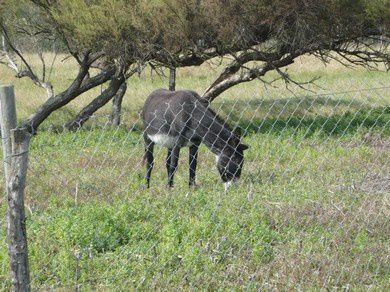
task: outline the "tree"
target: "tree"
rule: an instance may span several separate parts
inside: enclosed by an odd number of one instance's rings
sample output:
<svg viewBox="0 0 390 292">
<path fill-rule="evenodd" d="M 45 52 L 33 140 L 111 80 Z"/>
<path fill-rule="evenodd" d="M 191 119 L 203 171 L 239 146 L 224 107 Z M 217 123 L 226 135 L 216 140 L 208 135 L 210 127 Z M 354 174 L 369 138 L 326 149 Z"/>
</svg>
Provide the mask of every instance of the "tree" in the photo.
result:
<svg viewBox="0 0 390 292">
<path fill-rule="evenodd" d="M 35 133 L 41 123 L 54 111 L 65 105 L 83 93 L 112 79 L 118 69 L 117 67 L 108 65 L 101 66 L 99 62 L 103 56 L 103 52 L 93 52 L 87 49 L 82 49 L 74 50 L 69 46 L 69 41 L 65 36 L 61 35 L 62 28 L 52 19 L 50 14 L 39 6 L 29 1 L 11 2 L 11 1 L 2 6 L 2 12 L 0 20 L 0 26 L 2 33 L 2 57 L 1 62 L 15 71 L 17 78 L 29 78 L 38 86 L 45 88 L 47 92 L 47 100 L 37 109 L 35 113 L 22 124 L 28 128 L 31 133 Z M 47 71 L 51 69 L 45 64 L 44 51 L 48 46 L 57 46 L 57 51 L 64 51 L 69 53 L 72 57 L 76 59 L 79 66 L 79 71 L 67 89 L 60 93 L 55 94 L 51 84 L 47 77 Z M 42 69 L 40 75 L 35 71 L 24 56 L 26 52 L 39 54 L 38 55 L 42 63 Z M 100 73 L 90 77 L 89 69 L 96 67 L 101 69 Z"/>
<path fill-rule="evenodd" d="M 97 85 L 109 82 L 108 88 L 80 112 L 68 125 L 71 129 L 83 124 L 92 113 L 123 91 L 123 82 L 133 73 L 149 64 L 154 68 L 161 66 L 169 68 L 198 65 L 215 57 L 228 57 L 232 60 L 201 96 L 205 101 L 211 102 L 223 92 L 235 85 L 257 79 L 274 69 L 287 82 L 297 82 L 281 69 L 292 64 L 297 57 L 311 53 L 326 62 L 336 58 L 339 62 L 365 66 L 372 69 L 381 63 L 389 66 L 388 44 L 390 11 L 389 2 L 384 0 L 273 0 L 250 0 L 246 1 L 232 0 L 153 0 L 149 1 L 135 0 L 71 0 L 67 1 L 51 0 L 23 0 L 24 12 L 28 9 L 27 26 L 33 28 L 33 35 L 41 35 L 60 43 L 62 50 L 68 52 L 79 64 L 79 73 L 67 90 L 48 99 L 26 123 L 33 133 L 50 113 Z M 7 34 L 7 27 L 13 27 L 3 14 L 1 23 L 8 48 L 21 58 L 17 46 L 12 46 L 14 39 Z M 25 61 L 25 67 L 19 77 L 28 76 L 39 86 L 47 86 L 44 76 L 38 78 Z M 96 76 L 90 77 L 89 69 L 94 67 L 102 70 Z M 21 31 L 9 29 L 16 36 Z"/>
<path fill-rule="evenodd" d="M 219 77 L 207 88 L 202 97 L 209 103 L 226 90 L 240 83 L 250 81 L 260 77 L 272 70 L 276 71 L 288 82 L 296 82 L 280 69 L 293 63 L 297 57 L 307 54 L 315 55 L 325 62 L 333 58 L 344 64 L 361 65 L 371 69 L 376 69 L 378 64 L 385 64 L 389 69 L 389 56 L 388 45 L 390 14 L 390 2 L 381 0 L 370 1 L 366 0 L 353 1 L 349 0 L 294 0 L 290 1 L 280 0 L 271 1 L 263 0 L 237 1 L 199 1 L 178 0 L 174 1 L 163 1 L 170 3 L 167 9 L 177 16 L 175 21 L 173 17 L 158 17 L 156 27 L 164 27 L 167 18 L 174 21 L 164 28 L 163 37 L 159 45 L 162 49 L 155 52 L 155 62 L 163 64 L 180 66 L 183 58 L 188 60 L 191 55 L 192 60 L 205 59 L 217 56 L 230 56 L 233 60 L 222 71 Z M 176 29 L 183 28 L 179 39 L 174 33 L 172 27 Z M 184 44 L 184 50 L 179 44 Z M 251 67 L 247 66 L 251 62 Z"/>
<path fill-rule="evenodd" d="M 267 34 L 258 34 L 254 28 L 249 34 L 255 45 L 244 49 L 241 53 L 232 52 L 234 60 L 225 68 L 221 74 L 203 94 L 203 98 L 210 102 L 221 93 L 231 87 L 243 82 L 247 82 L 264 75 L 271 70 L 276 70 L 287 81 L 295 82 L 286 74 L 279 69 L 294 62 L 297 57 L 306 54 L 313 54 L 326 62 L 330 59 L 357 65 L 362 65 L 372 69 L 381 63 L 389 67 L 388 36 L 390 9 L 389 2 L 381 1 L 364 1 L 330 0 L 326 1 L 306 0 L 284 1 L 278 0 L 271 3 L 266 10 L 269 16 L 264 18 L 262 25 L 266 26 L 263 31 Z M 259 64 L 239 72 L 241 68 L 251 61 L 259 61 Z M 386 42 L 379 45 L 378 40 L 382 37 L 386 37 Z M 248 25 L 249 29 L 257 26 L 253 23 Z M 378 10 L 379 6 L 384 10 Z"/>
</svg>

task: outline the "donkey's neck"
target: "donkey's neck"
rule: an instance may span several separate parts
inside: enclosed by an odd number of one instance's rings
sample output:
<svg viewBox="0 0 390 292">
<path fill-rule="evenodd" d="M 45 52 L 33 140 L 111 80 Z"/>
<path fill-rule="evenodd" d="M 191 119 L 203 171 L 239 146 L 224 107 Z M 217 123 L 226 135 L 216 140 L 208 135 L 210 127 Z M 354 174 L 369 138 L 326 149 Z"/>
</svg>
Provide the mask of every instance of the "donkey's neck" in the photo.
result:
<svg viewBox="0 0 390 292">
<path fill-rule="evenodd" d="M 233 134 L 224 121 L 220 118 L 216 117 L 208 123 L 199 128 L 201 137 L 203 137 L 202 141 L 214 154 L 219 155 L 228 147 L 228 142 Z"/>
</svg>

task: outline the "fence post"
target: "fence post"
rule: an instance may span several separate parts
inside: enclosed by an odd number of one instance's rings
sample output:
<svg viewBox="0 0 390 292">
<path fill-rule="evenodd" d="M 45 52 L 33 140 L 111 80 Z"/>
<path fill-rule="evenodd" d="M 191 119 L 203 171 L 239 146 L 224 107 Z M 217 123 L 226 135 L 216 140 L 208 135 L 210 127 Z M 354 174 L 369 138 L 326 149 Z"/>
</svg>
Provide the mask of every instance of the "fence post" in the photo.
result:
<svg viewBox="0 0 390 292">
<path fill-rule="evenodd" d="M 3 146 L 3 154 L 6 183 L 6 190 L 8 202 L 7 221 L 7 238 L 10 261 L 10 272 L 12 283 L 12 291 L 30 291 L 29 268 L 24 206 L 24 192 L 27 169 L 30 135 L 26 129 L 17 129 L 17 123 L 15 102 L 13 86 L 8 85 L 6 86 L 0 86 L 0 103 L 1 125 L 1 134 Z"/>
<path fill-rule="evenodd" d="M 10 165 L 11 154 L 12 150 L 10 136 L 10 130 L 17 128 L 17 123 L 15 102 L 13 86 L 8 85 L 0 86 L 0 100 L 1 122 L 1 133 L 3 149 L 3 155 L 5 176 L 6 182 L 8 181 Z"/>
</svg>

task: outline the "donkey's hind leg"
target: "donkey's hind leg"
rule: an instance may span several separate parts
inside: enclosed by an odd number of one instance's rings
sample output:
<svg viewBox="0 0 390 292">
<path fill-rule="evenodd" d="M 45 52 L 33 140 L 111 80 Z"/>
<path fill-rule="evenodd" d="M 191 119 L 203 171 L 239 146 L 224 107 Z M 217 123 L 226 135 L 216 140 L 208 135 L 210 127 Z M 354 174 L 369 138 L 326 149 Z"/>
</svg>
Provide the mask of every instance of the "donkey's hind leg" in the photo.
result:
<svg viewBox="0 0 390 292">
<path fill-rule="evenodd" d="M 194 144 L 189 147 L 189 186 L 195 186 L 195 175 L 196 171 L 197 163 L 198 150 L 199 146 L 198 144 Z"/>
<path fill-rule="evenodd" d="M 145 145 L 145 157 L 147 162 L 146 177 L 147 188 L 151 187 L 150 186 L 150 179 L 152 171 L 154 164 L 153 149 L 154 151 L 154 142 L 149 139 L 145 133 L 144 137 Z"/>
<path fill-rule="evenodd" d="M 168 155 L 170 158 L 170 163 L 168 168 L 168 164 L 167 162 L 168 174 L 168 185 L 169 187 L 173 187 L 173 181 L 174 175 L 177 169 L 180 151 L 180 147 L 176 145 L 173 148 L 168 150 Z"/>
</svg>

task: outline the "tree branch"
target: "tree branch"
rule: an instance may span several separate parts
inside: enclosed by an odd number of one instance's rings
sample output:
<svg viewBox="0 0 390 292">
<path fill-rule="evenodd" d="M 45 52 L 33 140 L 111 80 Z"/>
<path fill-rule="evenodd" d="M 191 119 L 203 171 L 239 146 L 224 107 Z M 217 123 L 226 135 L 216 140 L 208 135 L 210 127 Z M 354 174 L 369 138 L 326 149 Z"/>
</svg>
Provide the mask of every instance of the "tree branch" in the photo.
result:
<svg viewBox="0 0 390 292">
<path fill-rule="evenodd" d="M 19 69 L 15 63 L 12 59 L 7 50 L 6 45 L 6 41 L 4 35 L 2 37 L 2 41 L 3 53 L 7 60 L 7 62 L 2 62 L 2 64 L 4 64 L 11 68 L 13 70 L 18 73 L 19 71 Z"/>
<path fill-rule="evenodd" d="M 122 84 L 124 84 L 125 80 L 124 76 L 118 78 L 113 78 L 110 83 L 108 87 L 97 97 L 79 112 L 79 114 L 72 120 L 66 124 L 66 128 L 70 130 L 76 130 L 82 126 L 91 116 L 95 111 L 103 106 L 108 103 L 121 87 Z"/>
<path fill-rule="evenodd" d="M 54 111 L 58 109 L 67 104 L 81 94 L 93 88 L 106 82 L 115 74 L 115 70 L 104 71 L 93 77 L 85 79 L 86 75 L 88 74 L 89 64 L 82 61 L 83 66 L 80 67 L 79 72 L 75 79 L 72 83 L 67 90 L 64 91 L 57 95 L 50 98 L 38 108 L 36 112 L 26 121 L 22 124 L 29 130 L 30 133 L 35 134 L 38 128 L 43 121 Z"/>
<path fill-rule="evenodd" d="M 247 82 L 251 81 L 261 76 L 264 76 L 267 72 L 276 68 L 280 68 L 284 67 L 293 63 L 295 58 L 302 54 L 298 53 L 290 54 L 286 56 L 279 60 L 271 61 L 266 62 L 261 65 L 257 66 L 242 73 L 234 75 L 229 72 L 237 72 L 240 67 L 232 66 L 233 69 L 231 71 L 227 70 L 228 73 L 226 75 L 226 70 L 217 78 L 218 82 L 214 82 L 212 87 L 209 87 L 206 92 L 202 95 L 201 99 L 209 103 L 210 103 L 219 95 L 223 92 L 232 87 L 240 83 Z"/>
<path fill-rule="evenodd" d="M 245 64 L 251 61 L 264 61 L 262 62 L 277 60 L 281 58 L 285 54 L 285 50 L 281 49 L 279 53 L 271 53 L 263 52 L 255 50 L 256 51 L 245 52 L 241 53 L 238 57 L 235 57 L 235 60 L 229 64 L 215 81 L 206 89 L 205 94 L 219 83 L 223 81 L 239 71 L 243 66 Z"/>
<path fill-rule="evenodd" d="M 22 54 L 12 43 L 10 39 L 7 31 L 3 23 L 1 22 L 0 21 L 0 25 L 4 36 L 9 46 L 16 55 L 18 55 L 18 56 L 31 74 L 35 76 L 34 72 L 33 71 L 28 63 L 25 59 Z"/>
<path fill-rule="evenodd" d="M 42 53 L 38 53 L 42 63 L 43 69 L 42 81 L 33 71 L 31 67 L 23 56 L 21 52 L 18 50 L 14 44 L 12 44 L 7 31 L 4 25 L 0 23 L 3 33 L 2 39 L 2 43 L 3 51 L 6 57 L 8 62 L 8 66 L 16 72 L 16 77 L 19 78 L 28 77 L 38 86 L 45 89 L 47 94 L 47 97 L 50 98 L 54 95 L 53 88 L 50 82 L 45 82 L 45 74 L 46 68 Z M 20 70 L 12 59 L 9 55 L 6 46 L 8 45 L 12 50 L 21 60 L 27 69 L 25 70 Z"/>
</svg>

